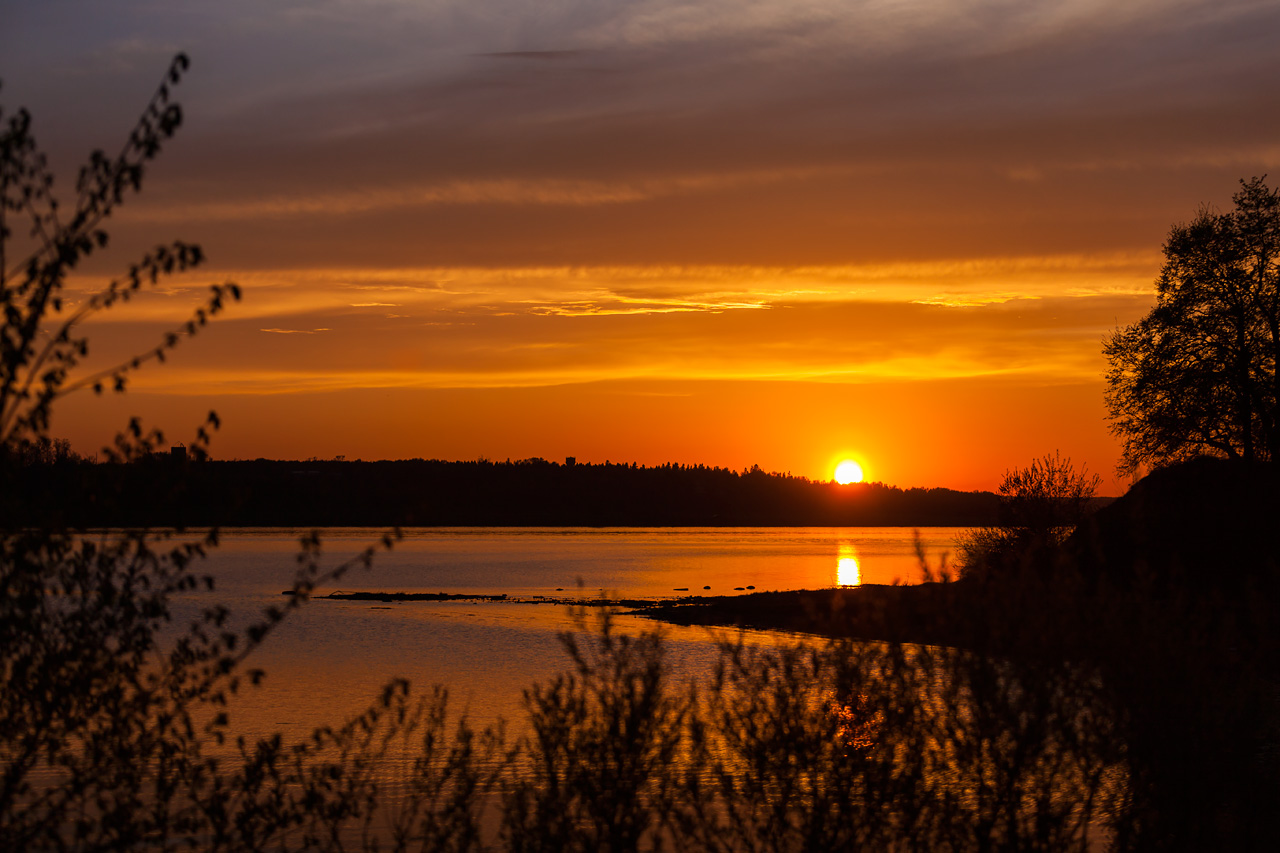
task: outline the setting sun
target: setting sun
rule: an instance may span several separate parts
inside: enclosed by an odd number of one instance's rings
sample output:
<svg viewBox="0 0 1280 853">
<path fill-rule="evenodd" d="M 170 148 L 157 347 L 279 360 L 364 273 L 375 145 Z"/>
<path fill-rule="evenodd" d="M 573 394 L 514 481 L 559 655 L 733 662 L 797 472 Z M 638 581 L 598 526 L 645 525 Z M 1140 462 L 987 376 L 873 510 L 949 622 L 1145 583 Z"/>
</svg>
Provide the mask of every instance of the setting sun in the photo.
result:
<svg viewBox="0 0 1280 853">
<path fill-rule="evenodd" d="M 834 474 L 834 478 L 837 483 L 842 485 L 861 482 L 863 479 L 863 470 L 859 463 L 853 460 L 844 460 L 837 465 Z"/>
</svg>

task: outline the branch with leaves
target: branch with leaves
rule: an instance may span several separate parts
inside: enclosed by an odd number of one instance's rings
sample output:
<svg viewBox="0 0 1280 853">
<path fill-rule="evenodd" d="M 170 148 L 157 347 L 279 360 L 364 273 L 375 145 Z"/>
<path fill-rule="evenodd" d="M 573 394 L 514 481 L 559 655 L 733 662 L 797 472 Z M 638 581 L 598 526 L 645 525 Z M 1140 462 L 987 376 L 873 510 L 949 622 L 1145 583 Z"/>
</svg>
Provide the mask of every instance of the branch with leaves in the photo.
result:
<svg viewBox="0 0 1280 853">
<path fill-rule="evenodd" d="M 149 361 L 163 361 L 168 351 L 195 334 L 241 294 L 234 282 L 214 285 L 190 319 L 164 335 L 155 347 L 87 377 L 73 378 L 73 371 L 89 354 L 89 344 L 79 328 L 88 317 L 127 301 L 146 286 L 154 286 L 161 278 L 195 269 L 206 259 L 200 246 L 180 241 L 158 246 L 129 267 L 128 271 L 71 311 L 65 295 L 68 277 L 81 262 L 110 242 L 102 223 L 131 194 L 140 191 L 146 167 L 182 124 L 182 108 L 171 100 L 172 88 L 179 84 L 190 63 L 184 54 L 178 54 L 115 158 L 96 150 L 81 170 L 76 184 L 77 198 L 70 217 L 62 216 L 45 156 L 32 135 L 30 114 L 22 109 L 8 119 L 0 136 L 0 307 L 4 320 L 0 343 L 0 447 L 17 446 L 34 440 L 48 428 L 51 405 L 60 397 L 80 389 L 125 391 L 130 373 Z M 15 216 L 28 219 L 34 250 L 23 260 L 9 268 L 6 248 L 13 234 L 9 220 Z"/>
</svg>

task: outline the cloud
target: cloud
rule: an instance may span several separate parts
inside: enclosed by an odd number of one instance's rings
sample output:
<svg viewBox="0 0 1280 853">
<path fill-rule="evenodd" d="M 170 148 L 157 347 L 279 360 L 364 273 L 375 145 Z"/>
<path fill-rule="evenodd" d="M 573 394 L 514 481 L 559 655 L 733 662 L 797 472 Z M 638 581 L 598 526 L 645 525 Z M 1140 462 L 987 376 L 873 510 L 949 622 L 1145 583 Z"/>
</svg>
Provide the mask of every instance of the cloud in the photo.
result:
<svg viewBox="0 0 1280 853">
<path fill-rule="evenodd" d="M 1149 309 L 1167 227 L 1206 203 L 1226 204 L 1237 178 L 1280 168 L 1280 57 L 1274 46 L 1280 12 L 1275 3 L 1211 0 L 892 0 L 561 0 L 547 5 L 508 0 L 133 3 L 104 5 L 16 4 L 0 40 L 8 65 L 5 102 L 30 105 L 63 185 L 86 149 L 112 148 L 163 70 L 165 44 L 189 48 L 194 70 L 178 92 L 187 112 L 182 130 L 147 176 L 146 191 L 111 219 L 113 258 L 186 234 L 204 244 L 212 264 L 97 324 L 94 359 L 125 353 L 185 319 L 207 279 L 238 281 L 246 296 L 161 370 L 140 372 L 139 385 L 179 395 L 377 388 L 525 388 L 624 382 L 890 384 L 952 386 L 981 377 L 1030 384 L 1100 383 L 1102 335 Z M 97 255 L 82 268 L 74 287 L 101 286 L 106 272 Z"/>
<path fill-rule="evenodd" d="M 241 284 L 246 297 L 228 308 L 228 317 L 276 321 L 274 329 L 309 329 L 305 317 L 365 316 L 367 308 L 400 308 L 436 322 L 460 322 L 488 315 L 582 317 L 629 314 L 718 313 L 848 302 L 967 306 L 1049 298 L 1135 297 L 1150 300 L 1161 255 L 1155 248 L 1147 251 L 1010 257 L 963 258 L 935 261 L 789 266 L 727 264 L 494 267 L 220 269 L 216 276 Z M 172 297 L 151 297 L 100 317 L 105 324 L 143 319 L 180 321 L 207 292 L 206 275 L 198 272 L 170 279 Z M 102 288 L 107 279 L 80 275 L 72 283 L 71 297 Z"/>
<path fill-rule="evenodd" d="M 513 51 L 502 51 L 486 53 L 480 55 L 501 59 L 545 61 L 561 61 L 583 57 L 586 52 L 579 50 L 517 50 Z"/>
<path fill-rule="evenodd" d="M 380 314 L 315 311 L 269 326 L 251 320 L 221 319 L 217 335 L 202 339 L 166 369 L 138 381 L 154 391 L 188 384 L 188 393 L 221 393 L 231 388 L 257 393 L 368 387 L 439 388 L 532 387 L 641 378 L 699 381 L 783 381 L 864 382 L 945 380 L 986 376 L 1014 376 L 1030 382 L 1095 381 L 1102 371 L 1101 340 L 1118 323 L 1134 320 L 1149 307 L 1149 298 L 1114 295 L 1013 300 L 965 307 L 851 300 L 777 304 L 773 310 L 741 309 L 657 312 L 593 311 L 554 313 L 491 310 L 472 312 L 459 322 L 427 316 L 389 319 Z M 141 327 L 122 324 L 109 335 L 125 343 L 138 340 Z"/>
<path fill-rule="evenodd" d="M 82 54 L 135 40 L 148 45 L 197 33 L 187 121 L 141 195 L 113 224 L 122 242 L 144 245 L 158 225 L 188 224 L 221 263 L 238 268 L 617 265 L 829 266 L 976 256 L 1093 254 L 1157 246 L 1168 224 L 1206 201 L 1224 202 L 1234 179 L 1278 166 L 1280 58 L 1265 37 L 1280 25 L 1275 4 L 1075 0 L 1039 5 L 1003 0 L 872 2 L 571 2 L 542 9 L 514 2 L 275 5 L 250 16 L 247 4 L 190 4 L 184 13 L 125 4 L 121 21 L 96 13 L 79 41 L 51 42 L 43 59 L 13 38 L 13 63 L 36 74 L 79 44 Z M 53 105 L 76 135 L 74 152 L 114 143 L 119 115 L 135 114 L 116 76 L 84 90 L 66 85 Z M 53 28 L 52 12 L 21 11 Z M 97 121 L 110 105 L 115 123 Z"/>
<path fill-rule="evenodd" d="M 563 301 L 553 304 L 530 304 L 527 309 L 530 314 L 547 316 L 582 317 L 620 315 L 635 315 L 697 312 L 720 313 L 731 310 L 748 309 L 764 309 L 771 306 L 762 301 L 657 301 L 620 297 L 595 301 Z"/>
<path fill-rule="evenodd" d="M 1038 299 L 1042 297 L 1014 293 L 972 293 L 968 294 L 942 294 L 922 299 L 911 300 L 916 304 L 929 305 L 945 307 L 978 307 L 991 304 L 1003 304 L 1015 299 Z"/>
<path fill-rule="evenodd" d="M 663 197 L 793 181 L 807 181 L 851 171 L 847 168 L 832 167 L 684 175 L 644 180 L 595 181 L 497 179 L 472 181 L 453 181 L 416 187 L 373 188 L 345 193 L 297 194 L 233 202 L 186 203 L 163 206 L 142 201 L 129 212 L 137 222 L 182 220 L 194 222 L 296 216 L 337 216 L 436 205 L 519 205 L 590 206 L 635 203 Z"/>
</svg>

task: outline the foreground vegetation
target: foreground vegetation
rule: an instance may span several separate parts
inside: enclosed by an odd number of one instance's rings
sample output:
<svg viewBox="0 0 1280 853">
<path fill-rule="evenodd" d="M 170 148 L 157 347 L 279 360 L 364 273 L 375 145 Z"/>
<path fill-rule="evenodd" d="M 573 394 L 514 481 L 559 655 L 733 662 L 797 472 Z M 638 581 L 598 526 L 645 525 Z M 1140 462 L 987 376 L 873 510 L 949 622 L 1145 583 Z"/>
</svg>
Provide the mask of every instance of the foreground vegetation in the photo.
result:
<svg viewBox="0 0 1280 853">
<path fill-rule="evenodd" d="M 1111 815 L 1121 815 L 1126 771 L 1109 716 L 1091 714 L 1104 699 L 1088 668 L 1029 667 L 956 650 L 845 642 L 768 651 L 726 643 L 716 677 L 691 691 L 672 683 L 658 635 L 620 636 L 605 619 L 594 633 L 564 636 L 571 667 L 560 677 L 526 691 L 528 735 L 514 742 L 449 723 L 443 690 L 415 699 L 403 683 L 392 684 L 366 714 L 336 730 L 323 729 L 303 743 L 223 741 L 233 729 L 220 709 L 236 688 L 235 644 L 180 642 L 158 667 L 114 651 L 93 660 L 81 626 L 44 624 L 74 670 L 46 656 L 47 677 L 13 679 L 3 701 L 6 745 L 7 795 L 0 817 L 0 841 L 9 849 L 396 849 L 635 850 L 666 846 L 690 850 L 951 849 L 1063 849 L 1105 829 Z M 128 627 L 145 636 L 148 622 L 140 618 Z M 120 632 L 103 619 L 112 642 Z"/>
<path fill-rule="evenodd" d="M 297 597 L 244 632 L 225 631 L 226 615 L 214 605 L 178 639 L 166 643 L 167 597 L 199 580 L 180 561 L 199 552 L 141 535 L 119 553 L 75 537 L 36 567 L 19 562 L 19 544 L 8 538 L 5 583 L 31 579 L 25 598 L 9 598 L 4 615 L 5 689 L 0 698 L 5 787 L 0 793 L 0 847 L 31 850 L 817 850 L 1270 849 L 1276 780 L 1275 644 L 1268 623 L 1276 590 L 1250 582 L 1245 601 L 1219 592 L 1130 592 L 1070 571 L 1060 552 L 1052 579 L 1041 570 L 1005 573 L 997 584 L 971 579 L 897 590 L 950 594 L 949 607 L 932 613 L 953 634 L 949 645 L 886 639 L 816 638 L 766 649 L 726 640 L 714 675 L 692 686 L 673 677 L 659 632 L 619 633 L 606 612 L 564 637 L 566 671 L 526 690 L 526 717 L 483 732 L 449 716 L 446 690 L 391 683 L 362 716 L 296 742 L 236 738 L 236 694 L 256 678 L 247 655 L 308 593 L 310 581 L 347 570 L 322 571 L 318 542 L 306 541 Z M 36 585 L 51 580 L 69 592 L 52 598 Z M 813 613 L 814 625 L 837 623 L 834 614 Z M 906 611 L 880 613 L 886 627 Z"/>
</svg>

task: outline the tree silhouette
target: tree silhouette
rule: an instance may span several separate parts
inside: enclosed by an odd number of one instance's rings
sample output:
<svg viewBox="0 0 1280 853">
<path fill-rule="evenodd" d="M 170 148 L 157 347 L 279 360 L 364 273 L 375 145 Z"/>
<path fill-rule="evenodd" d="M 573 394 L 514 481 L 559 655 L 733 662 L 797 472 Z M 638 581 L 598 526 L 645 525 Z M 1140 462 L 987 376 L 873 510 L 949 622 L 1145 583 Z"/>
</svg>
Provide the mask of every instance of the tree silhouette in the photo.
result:
<svg viewBox="0 0 1280 853">
<path fill-rule="evenodd" d="M 1277 365 L 1280 345 L 1280 195 L 1260 178 L 1252 178 L 1233 196 L 1234 210 L 1223 213 L 1203 207 L 1190 223 L 1172 227 L 1164 248 L 1165 261 L 1157 281 L 1157 305 L 1137 323 L 1114 331 L 1103 348 L 1110 362 L 1106 397 L 1112 432 L 1124 440 L 1121 473 L 1130 473 L 1203 454 L 1264 461 L 1280 457 L 1280 437 L 1275 416 L 1280 387 Z"/>
</svg>

